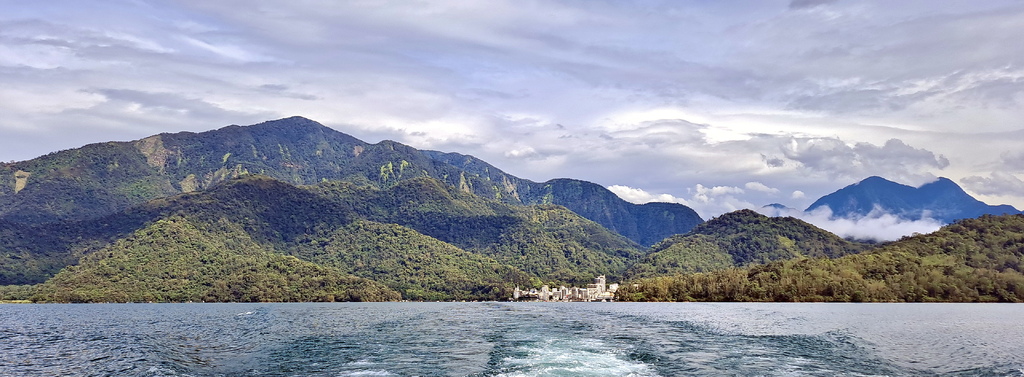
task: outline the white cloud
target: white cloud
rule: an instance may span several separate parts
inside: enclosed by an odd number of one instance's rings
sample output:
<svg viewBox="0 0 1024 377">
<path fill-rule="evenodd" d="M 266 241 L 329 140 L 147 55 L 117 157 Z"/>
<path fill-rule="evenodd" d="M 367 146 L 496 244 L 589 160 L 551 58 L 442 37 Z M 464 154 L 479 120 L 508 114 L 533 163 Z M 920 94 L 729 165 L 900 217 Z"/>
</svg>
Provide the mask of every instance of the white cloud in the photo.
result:
<svg viewBox="0 0 1024 377">
<path fill-rule="evenodd" d="M 277 59 L 254 52 L 240 46 L 223 43 L 212 43 L 189 37 L 181 37 L 184 42 L 190 45 L 212 53 L 219 57 L 225 58 L 242 63 L 267 62 L 272 62 L 277 60 Z"/>
<path fill-rule="evenodd" d="M 959 181 L 969 190 L 981 195 L 992 196 L 1015 196 L 1024 195 L 1024 181 L 1012 174 L 1001 172 L 992 172 L 989 177 L 975 176 L 965 177 Z"/>
<path fill-rule="evenodd" d="M 641 204 L 651 202 L 666 202 L 683 204 L 693 209 L 703 218 L 707 219 L 716 215 L 741 209 L 756 208 L 755 205 L 739 197 L 745 192 L 741 187 L 721 186 L 708 187 L 698 184 L 687 190 L 689 197 L 680 197 L 669 194 L 659 194 L 651 193 L 642 189 L 619 185 L 614 185 L 607 188 L 624 200 L 632 203 Z"/>
<path fill-rule="evenodd" d="M 863 178 L 873 175 L 878 175 L 901 181 L 920 183 L 924 183 L 935 180 L 935 176 L 927 172 L 934 169 L 945 169 L 950 163 L 947 158 L 922 148 L 914 148 L 898 139 L 891 139 L 881 146 L 865 142 L 850 144 L 836 138 L 791 138 L 788 144 L 782 146 L 781 151 L 786 158 L 799 163 L 807 170 L 826 174 L 832 177 Z"/>
<path fill-rule="evenodd" d="M 711 218 L 720 214 L 734 211 L 742 209 L 750 209 L 760 207 L 751 202 L 743 195 L 747 193 L 744 189 L 732 186 L 720 186 L 706 187 L 700 183 L 687 191 L 692 196 L 690 200 L 691 206 L 701 217 L 706 219 Z"/>
<path fill-rule="evenodd" d="M 763 183 L 757 182 L 747 182 L 744 187 L 748 190 L 762 192 L 772 194 L 776 194 L 780 192 L 780 190 L 776 188 L 769 187 Z"/>
<path fill-rule="evenodd" d="M 1024 173 L 1024 151 L 1006 151 L 1001 154 L 1000 159 L 1000 165 L 1009 171 L 1017 173 Z"/>
<path fill-rule="evenodd" d="M 797 218 L 844 238 L 871 241 L 893 241 L 905 236 L 930 233 L 936 231 L 943 225 L 940 221 L 926 217 L 919 220 L 907 220 L 887 212 L 877 207 L 866 216 L 854 218 L 834 218 L 830 208 L 824 206 L 810 212 L 805 212 L 794 209 L 783 210 L 771 207 L 761 208 L 757 211 L 769 216 L 787 216 Z"/>
<path fill-rule="evenodd" d="M 634 188 L 621 185 L 613 185 L 606 188 L 611 191 L 624 200 L 636 204 L 643 204 L 653 202 L 677 203 L 685 205 L 688 204 L 687 200 L 667 194 L 653 194 L 638 188 Z"/>
<path fill-rule="evenodd" d="M 697 201 L 703 203 L 709 203 L 716 198 L 723 197 L 728 197 L 739 194 L 743 194 L 745 191 L 739 187 L 723 186 L 706 187 L 701 184 L 697 184 L 693 190 L 693 198 Z"/>
</svg>

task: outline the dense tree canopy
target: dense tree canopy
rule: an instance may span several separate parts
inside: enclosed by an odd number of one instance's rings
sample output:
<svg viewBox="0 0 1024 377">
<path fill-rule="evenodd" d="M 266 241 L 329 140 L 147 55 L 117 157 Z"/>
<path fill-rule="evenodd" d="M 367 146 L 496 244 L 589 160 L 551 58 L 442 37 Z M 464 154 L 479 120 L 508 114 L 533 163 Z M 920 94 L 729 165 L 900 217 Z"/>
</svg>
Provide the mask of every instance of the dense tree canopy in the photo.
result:
<svg viewBox="0 0 1024 377">
<path fill-rule="evenodd" d="M 788 217 L 768 217 L 749 210 L 741 210 L 722 215 L 697 226 L 687 234 L 673 236 L 655 245 L 648 254 L 632 266 L 626 273 L 629 278 L 638 278 L 671 275 L 719 270 L 737 266 L 745 266 L 768 263 L 773 261 L 809 257 L 826 257 L 833 258 L 859 252 L 866 249 L 868 245 L 847 241 L 801 220 Z"/>
<path fill-rule="evenodd" d="M 236 301 L 375 300 L 395 298 L 382 293 L 346 295 L 357 276 L 383 284 L 410 300 L 459 300 L 506 299 L 514 285 L 585 283 L 598 274 L 619 275 L 639 252 L 635 244 L 559 206 L 514 206 L 466 193 L 431 178 L 409 179 L 385 189 L 339 182 L 300 187 L 262 176 L 241 176 L 209 189 L 156 200 L 107 218 L 77 223 L 74 237 L 65 237 L 52 242 L 86 256 L 76 265 L 68 267 L 37 289 L 36 300 L 52 301 Z M 22 226 L 8 227 L 10 234 L 26 234 Z M 58 263 L 63 261 L 38 257 L 36 261 Z M 318 277 L 314 284 L 305 277 Z"/>
<path fill-rule="evenodd" d="M 36 289 L 32 300 L 56 302 L 186 302 L 329 301 L 384 301 L 401 299 L 398 293 L 378 283 L 277 253 L 260 246 L 239 227 L 225 220 L 212 224 L 197 223 L 181 216 L 161 220 L 129 237 L 84 258 L 79 265 L 68 267 Z"/>
<path fill-rule="evenodd" d="M 1024 302 L 1024 215 L 1002 216 L 988 216 L 960 221 L 931 234 L 909 237 L 864 253 L 834 259 L 822 258 L 799 258 L 773 262 L 763 265 L 712 272 L 641 279 L 623 288 L 621 298 L 636 301 L 843 301 L 908 302 L 946 301 L 961 302 Z"/>
</svg>

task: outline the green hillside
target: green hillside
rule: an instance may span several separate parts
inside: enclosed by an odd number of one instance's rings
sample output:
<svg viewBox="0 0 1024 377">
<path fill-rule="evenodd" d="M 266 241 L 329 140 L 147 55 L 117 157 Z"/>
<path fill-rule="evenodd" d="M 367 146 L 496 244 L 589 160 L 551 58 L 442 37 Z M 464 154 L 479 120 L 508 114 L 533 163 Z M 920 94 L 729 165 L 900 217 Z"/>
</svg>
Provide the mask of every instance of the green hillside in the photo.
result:
<svg viewBox="0 0 1024 377">
<path fill-rule="evenodd" d="M 155 221 L 173 215 L 182 215 L 198 218 L 208 222 L 214 222 L 224 217 L 240 225 L 253 237 L 261 242 L 282 245 L 289 239 L 305 233 L 317 226 L 339 226 L 350 221 L 349 212 L 336 206 L 322 206 L 328 203 L 315 194 L 269 178 L 238 179 L 236 184 L 224 184 L 207 191 L 194 192 L 158 199 L 95 219 L 28 225 L 0 221 L 0 262 L 0 284 L 33 284 L 42 282 L 54 275 L 63 267 L 77 263 L 78 259 L 129 235 Z"/>
<path fill-rule="evenodd" d="M 411 148 L 388 142 L 371 145 L 304 118 L 294 117 L 245 127 L 235 126 L 199 133 L 186 132 L 157 135 L 131 142 L 114 142 L 88 145 L 81 148 L 57 152 L 31 160 L 0 165 L 0 218 L 24 224 L 99 218 L 157 198 L 209 188 L 225 180 L 247 174 L 262 174 L 293 184 L 315 184 L 325 179 L 353 179 L 369 184 L 386 185 L 404 178 L 433 174 L 440 176 L 433 161 L 421 156 Z M 389 171 L 388 166 L 394 166 L 399 171 Z"/>
<path fill-rule="evenodd" d="M 325 197 L 351 208 L 365 218 L 377 222 L 398 224 L 415 230 L 426 235 L 517 268 L 547 281 L 583 284 L 598 275 L 620 276 L 629 260 L 640 254 L 638 245 L 562 207 L 553 205 L 515 206 L 469 194 L 430 178 L 420 178 L 403 181 L 383 191 L 342 182 L 331 182 L 318 185 L 316 189 Z"/>
<path fill-rule="evenodd" d="M 61 233 L 67 235 L 47 242 L 57 251 L 46 255 L 24 247 L 32 242 L 13 243 L 9 246 L 21 254 L 7 253 L 14 265 L 5 268 L 7 284 L 42 282 L 64 266 L 71 266 L 48 281 L 44 287 L 82 285 L 74 296 L 59 296 L 51 289 L 40 294 L 49 301 L 98 301 L 298 300 L 323 292 L 299 289 L 291 295 L 207 296 L 198 285 L 180 289 L 177 275 L 112 275 L 99 267 L 114 263 L 121 270 L 151 273 L 154 267 L 195 263 L 178 254 L 213 257 L 206 269 L 181 268 L 205 274 L 190 281 L 197 284 L 220 279 L 251 258 L 253 273 L 275 276 L 285 272 L 263 269 L 266 258 L 289 256 L 288 263 L 302 263 L 289 268 L 315 268 L 347 276 L 354 275 L 381 283 L 401 293 L 403 298 L 418 300 L 467 300 L 504 298 L 513 285 L 531 286 L 543 282 L 580 284 L 599 274 L 620 275 L 629 260 L 640 253 L 634 243 L 559 206 L 515 206 L 469 194 L 431 178 L 408 179 L 386 189 L 341 182 L 299 187 L 264 176 L 242 176 L 204 190 L 158 199 L 102 219 L 73 223 L 75 228 Z M 106 285 L 125 281 L 142 288 L 126 297 L 101 296 L 97 291 L 118 290 Z M 198 233 L 164 231 L 170 218 L 172 224 L 186 223 Z M 6 231 L 23 235 L 28 231 L 12 224 Z M 146 249 L 134 246 L 140 243 L 162 245 Z M 163 287 L 159 276 L 169 277 Z M 86 276 L 75 281 L 68 276 Z M 320 276 L 326 272 L 308 270 Z"/>
<path fill-rule="evenodd" d="M 180 192 L 159 171 L 148 163 L 145 157 L 132 144 L 111 142 L 91 145 L 76 149 L 52 153 L 29 161 L 0 164 L 0 218 L 11 222 L 30 225 L 65 220 L 77 220 L 98 217 L 116 212 L 148 200 Z"/>
<path fill-rule="evenodd" d="M 79 264 L 65 269 L 36 289 L 32 300 L 51 302 L 194 302 L 377 301 L 399 300 L 401 295 L 381 284 L 349 275 L 288 256 L 278 254 L 254 242 L 240 227 L 227 221 L 204 223 L 176 216 L 160 220 L 128 237 L 83 258 Z"/>
<path fill-rule="evenodd" d="M 637 288 L 627 285 L 621 297 L 628 300 L 645 301 L 858 301 L 885 302 L 1024 302 L 1024 215 L 1005 215 L 962 220 L 930 234 L 909 237 L 867 252 L 834 259 L 818 258 L 802 258 L 773 262 L 766 265 L 678 276 L 639 279 Z"/>
<path fill-rule="evenodd" d="M 74 263 L 77 258 L 70 252 L 57 249 L 65 243 L 51 232 L 40 232 L 30 227 L 5 221 L 0 221 L 0 277 L 0 285 L 25 284 L 32 284 L 40 282 L 53 275 L 66 265 Z"/>
<path fill-rule="evenodd" d="M 651 248 L 651 252 L 629 267 L 625 276 L 633 279 L 660 276 L 669 276 L 689 273 L 721 270 L 736 266 L 733 258 L 714 238 L 704 235 L 692 235 L 688 234 L 673 236 Z"/>
<path fill-rule="evenodd" d="M 847 241 L 801 220 L 790 217 L 768 217 L 751 210 L 740 210 L 724 214 L 712 220 L 695 227 L 689 234 L 701 234 L 713 237 L 731 254 L 736 265 L 758 264 L 778 260 L 802 257 L 828 257 L 833 258 L 863 250 L 863 245 Z"/>
<path fill-rule="evenodd" d="M 501 264 L 490 258 L 465 251 L 454 246 L 398 225 L 359 220 L 323 236 L 309 236 L 288 251 L 291 255 L 350 274 L 375 280 L 401 292 L 404 299 L 413 300 L 474 300 L 503 298 L 508 295 L 507 289 L 510 284 L 529 285 L 530 276 L 510 266 Z"/>
<path fill-rule="evenodd" d="M 768 217 L 749 210 L 741 210 L 721 215 L 697 226 L 689 233 L 671 237 L 654 246 L 649 254 L 631 266 L 627 274 L 630 278 L 639 278 L 721 270 L 731 267 L 754 265 L 797 258 L 834 258 L 862 251 L 868 246 L 847 241 L 801 220 L 788 217 Z"/>
<path fill-rule="evenodd" d="M 685 233 L 703 221 L 691 208 L 675 203 L 650 203 L 638 205 L 627 202 L 601 185 L 576 179 L 555 179 L 539 183 L 511 176 L 481 160 L 457 153 L 443 153 L 432 151 L 423 151 L 427 156 L 460 169 L 473 177 L 480 177 L 489 183 L 495 196 L 505 201 L 527 204 L 555 204 L 563 206 L 574 212 L 630 239 L 643 246 L 650 246 L 671 235 Z M 489 198 L 489 192 L 481 195 Z"/>
</svg>

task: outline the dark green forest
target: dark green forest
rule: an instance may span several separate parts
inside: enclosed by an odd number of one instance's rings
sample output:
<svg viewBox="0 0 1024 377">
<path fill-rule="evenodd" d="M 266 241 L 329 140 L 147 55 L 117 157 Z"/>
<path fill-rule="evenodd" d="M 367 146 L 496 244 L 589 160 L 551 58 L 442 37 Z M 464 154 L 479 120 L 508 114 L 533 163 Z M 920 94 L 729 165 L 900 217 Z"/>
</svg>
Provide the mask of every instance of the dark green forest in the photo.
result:
<svg viewBox="0 0 1024 377">
<path fill-rule="evenodd" d="M 41 285 L 0 285 L 0 300 L 30 299 L 37 302 L 109 302 L 483 300 L 507 299 L 512 286 L 583 285 L 598 274 L 623 283 L 618 298 L 629 301 L 717 301 L 1020 302 L 1024 297 L 1024 215 L 990 216 L 959 221 L 931 234 L 918 235 L 887 244 L 869 245 L 844 240 L 802 221 L 790 218 L 771 218 L 746 210 L 725 214 L 646 249 L 558 205 L 517 206 L 479 197 L 427 177 L 406 180 L 387 188 L 336 181 L 300 187 L 263 176 L 245 175 L 204 190 L 158 199 L 99 220 L 34 226 L 3 224 L 6 249 L 5 259 L 20 262 L 21 269 L 5 263 L 9 276 L 45 280 Z"/>
<path fill-rule="evenodd" d="M 639 278 L 723 270 L 732 267 L 747 266 L 797 258 L 834 258 L 863 251 L 868 245 L 848 241 L 803 221 L 789 217 L 768 217 L 750 210 L 740 210 L 719 216 L 697 226 L 688 233 L 670 237 L 652 247 L 649 253 L 627 270 L 627 276 L 634 279 Z"/>
<path fill-rule="evenodd" d="M 84 257 L 52 276 L 33 277 L 47 282 L 32 290 L 32 300 L 61 302 L 188 301 L 455 300 L 504 300 L 514 285 L 580 284 L 599 274 L 619 275 L 640 251 L 636 244 L 557 205 L 515 206 L 465 193 L 431 178 L 409 179 L 387 189 L 338 182 L 300 187 L 263 176 L 247 175 L 224 182 L 212 188 L 152 201 L 98 221 L 77 223 L 73 242 L 61 239 L 51 242 L 67 250 L 80 250 Z M 37 253 L 32 262 L 57 264 L 65 260 Z M 23 299 L 27 291 L 8 287 L 3 292 L 20 292 Z"/>
<path fill-rule="evenodd" d="M 620 299 L 635 301 L 734 301 L 823 302 L 842 301 L 865 302 L 1023 302 L 1024 295 L 1024 215 L 1004 215 L 962 220 L 931 234 L 912 236 L 862 253 L 836 258 L 797 258 L 760 265 L 693 274 L 655 277 L 638 280 L 621 290 Z"/>
<path fill-rule="evenodd" d="M 68 267 L 33 291 L 32 300 L 47 302 L 200 302 L 385 301 L 401 299 L 399 293 L 379 283 L 268 250 L 254 242 L 241 228 L 229 222 L 203 223 L 181 217 L 163 219 L 104 249 L 86 256 L 78 265 Z"/>
<path fill-rule="evenodd" d="M 750 211 L 733 212 L 708 221 L 686 234 L 674 236 L 645 251 L 624 238 L 559 206 L 512 206 L 463 192 L 428 178 L 412 180 L 387 190 L 341 182 L 299 187 L 261 176 L 244 176 L 203 191 L 156 200 L 95 224 L 80 225 L 77 235 L 86 256 L 38 286 L 0 286 L 0 300 L 31 299 L 38 302 L 332 301 L 429 300 L 505 300 L 511 287 L 583 283 L 602 273 L 624 282 L 618 299 L 631 301 L 1020 302 L 1024 296 L 1024 215 L 990 216 L 959 221 L 931 234 L 918 235 L 883 245 L 866 245 L 843 240 L 797 219 L 766 217 Z M 11 234 L 25 234 L 25 228 L 9 227 Z"/>
</svg>

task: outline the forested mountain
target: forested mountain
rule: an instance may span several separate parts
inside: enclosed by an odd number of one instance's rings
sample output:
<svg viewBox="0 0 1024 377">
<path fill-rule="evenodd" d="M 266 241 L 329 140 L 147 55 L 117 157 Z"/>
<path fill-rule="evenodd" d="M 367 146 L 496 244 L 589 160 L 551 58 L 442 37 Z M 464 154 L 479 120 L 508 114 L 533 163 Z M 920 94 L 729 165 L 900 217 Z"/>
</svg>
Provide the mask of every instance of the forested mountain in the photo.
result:
<svg viewBox="0 0 1024 377">
<path fill-rule="evenodd" d="M 17 224 L 30 225 L 99 218 L 157 198 L 209 188 L 219 182 L 246 174 L 259 174 L 297 185 L 317 184 L 325 180 L 340 180 L 381 188 L 388 188 L 404 180 L 421 177 L 432 177 L 466 192 L 512 204 L 558 204 L 647 246 L 670 235 L 686 231 L 702 221 L 692 209 L 677 204 L 637 205 L 626 202 L 601 186 L 583 181 L 561 180 L 537 183 L 517 178 L 470 156 L 418 150 L 392 141 L 369 144 L 305 118 L 293 117 L 249 126 L 232 126 L 200 133 L 165 133 L 130 142 L 112 142 L 88 145 L 81 148 L 57 152 L 28 161 L 0 164 L 0 220 Z"/>
<path fill-rule="evenodd" d="M 808 212 L 824 207 L 830 208 L 835 218 L 865 217 L 877 208 L 905 219 L 918 220 L 924 217 L 929 217 L 947 223 L 960 219 L 973 218 L 985 215 L 1017 214 L 1021 212 L 1009 205 L 994 206 L 986 204 L 972 197 L 950 179 L 942 178 L 917 188 L 893 182 L 879 177 L 870 177 L 855 184 L 846 187 L 819 199 L 807 208 Z"/>
<path fill-rule="evenodd" d="M 503 193 L 495 193 L 500 197 L 512 196 L 516 200 L 525 204 L 556 204 L 561 205 L 622 235 L 644 246 L 649 246 L 669 236 L 684 233 L 703 221 L 697 213 L 690 208 L 676 203 L 650 203 L 638 205 L 627 202 L 602 186 L 589 182 L 572 179 L 555 179 L 540 183 L 533 182 L 508 175 L 479 159 L 461 154 L 426 151 L 427 156 L 493 182 L 502 182 L 504 187 L 514 188 Z"/>
<path fill-rule="evenodd" d="M 67 241 L 63 241 L 58 232 L 41 230 L 22 225 L 0 220 L 0 266 L 0 285 L 21 284 L 32 284 L 40 282 L 47 277 L 51 276 L 64 267 L 77 261 L 77 257 L 67 250 L 60 250 L 59 246 L 65 245 Z"/>
<path fill-rule="evenodd" d="M 399 293 L 379 283 L 278 253 L 257 243 L 236 224 L 223 220 L 214 224 L 173 216 L 159 220 L 130 236 L 85 257 L 80 264 L 68 267 L 35 290 L 33 300 L 56 302 L 194 302 L 315 301 L 393 301 L 402 298 Z"/>
<path fill-rule="evenodd" d="M 872 250 L 835 259 L 819 258 L 798 258 L 749 267 L 670 277 L 659 277 L 639 280 L 637 288 L 627 285 L 620 295 L 621 299 L 644 301 L 833 301 L 912 302 L 942 301 L 965 302 L 1024 302 L 1024 215 L 987 216 L 959 221 L 931 234 L 913 236 Z"/>
<path fill-rule="evenodd" d="M 789 217 L 768 217 L 749 210 L 741 210 L 721 215 L 695 227 L 691 232 L 671 237 L 654 246 L 651 251 L 628 270 L 627 277 L 639 278 L 721 270 L 733 267 L 768 263 L 774 261 L 808 257 L 815 258 L 834 258 L 862 251 L 868 246 L 848 241 L 803 221 Z"/>
<path fill-rule="evenodd" d="M 640 253 L 638 245 L 562 207 L 553 205 L 517 206 L 486 199 L 461 191 L 432 178 L 418 178 L 404 181 L 390 188 L 383 190 L 341 182 L 324 183 L 314 188 L 322 195 L 333 201 L 340 201 L 366 219 L 377 222 L 398 224 L 469 251 L 482 254 L 536 276 L 559 281 L 582 283 L 597 275 L 606 274 L 617 276 L 625 269 L 626 262 Z"/>
<path fill-rule="evenodd" d="M 0 286 L 0 295 L 64 302 L 129 301 L 261 301 L 466 300 L 507 298 L 512 286 L 538 287 L 542 284 L 583 285 L 598 275 L 639 280 L 639 289 L 626 288 L 624 298 L 639 300 L 876 301 L 1021 301 L 1024 287 L 1024 216 L 985 217 L 958 221 L 934 234 L 912 237 L 865 252 L 870 246 L 849 242 L 794 218 L 769 218 L 748 210 L 735 211 L 704 222 L 686 206 L 666 203 L 629 204 L 596 183 L 561 178 L 540 183 L 514 177 L 472 156 L 419 150 L 389 140 L 372 145 L 298 116 L 246 127 L 232 126 L 209 132 L 162 134 L 136 141 L 94 144 L 21 162 L 0 164 L 0 285 L 39 284 L 33 288 Z M 809 210 L 829 205 L 836 216 L 863 216 L 877 207 L 910 219 L 928 215 L 947 220 L 990 213 L 1017 212 L 1009 206 L 985 206 L 945 178 L 917 189 L 873 177 L 818 200 Z"/>
<path fill-rule="evenodd" d="M 12 259 L 11 272 L 33 264 L 60 265 L 87 253 L 79 265 L 66 268 L 40 288 L 36 299 L 63 301 L 327 300 L 392 299 L 389 290 L 400 292 L 402 298 L 418 300 L 503 299 L 514 284 L 528 285 L 543 282 L 580 284 L 600 274 L 619 275 L 639 252 L 636 244 L 559 206 L 515 206 L 465 193 L 432 178 L 408 179 L 386 189 L 335 181 L 301 188 L 263 176 L 242 176 L 203 190 L 155 200 L 102 219 L 78 222 L 72 236 L 51 242 L 73 254 L 39 254 L 32 258 Z M 38 283 L 50 275 L 17 276 Z M 126 296 L 116 292 L 131 285 L 140 288 Z M 387 290 L 357 279 L 356 275 L 383 284 Z M 357 285 L 366 285 L 367 292 L 355 290 Z M 6 276 L 8 283 L 25 283 Z"/>
<path fill-rule="evenodd" d="M 469 194 L 431 178 L 409 179 L 385 189 L 337 181 L 299 187 L 262 176 L 243 176 L 201 191 L 155 200 L 102 219 L 63 224 L 62 236 L 41 239 L 71 253 L 26 254 L 34 258 L 10 258 L 5 271 L 29 271 L 21 266 L 58 264 L 83 254 L 79 264 L 68 267 L 35 289 L 3 288 L 0 293 L 44 301 L 274 301 L 503 299 L 512 285 L 536 286 L 542 283 L 582 283 L 597 274 L 626 274 L 639 285 L 626 284 L 618 297 L 625 300 L 800 301 L 1023 301 L 1024 293 L 1024 215 L 984 217 L 959 221 L 933 234 L 914 236 L 853 255 L 867 246 L 848 242 L 793 218 L 769 218 L 747 210 L 724 214 L 697 227 L 687 234 L 668 238 L 644 255 L 635 244 L 563 208 L 551 205 L 517 206 Z M 32 237 L 38 229 L 4 223 L 5 236 Z"/>
</svg>

